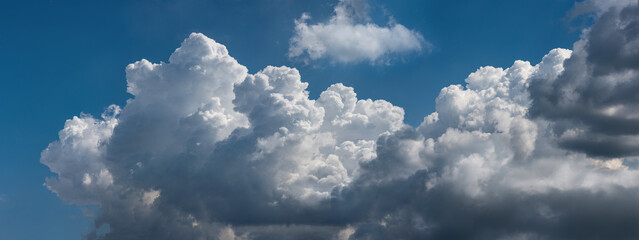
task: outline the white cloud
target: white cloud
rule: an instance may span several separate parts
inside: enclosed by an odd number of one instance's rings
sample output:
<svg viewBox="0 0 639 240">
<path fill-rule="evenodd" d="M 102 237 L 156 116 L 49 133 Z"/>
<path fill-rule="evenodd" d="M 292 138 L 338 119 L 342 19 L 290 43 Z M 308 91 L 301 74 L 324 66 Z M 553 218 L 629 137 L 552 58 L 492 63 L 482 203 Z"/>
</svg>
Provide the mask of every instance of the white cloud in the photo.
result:
<svg viewBox="0 0 639 240">
<path fill-rule="evenodd" d="M 305 14 L 295 21 L 295 35 L 290 39 L 289 57 L 295 58 L 299 57 L 312 60 L 327 58 L 333 61 L 342 63 L 368 61 L 372 63 L 376 63 L 387 60 L 389 56 L 396 54 L 403 54 L 413 52 L 418 52 L 425 48 L 430 48 L 429 43 L 425 41 L 422 35 L 394 21 L 390 21 L 387 26 L 380 26 L 371 22 L 367 15 L 365 3 L 358 0 L 341 0 L 335 8 L 335 15 L 326 23 L 309 24 L 310 15 Z"/>
<path fill-rule="evenodd" d="M 160 197 L 160 191 L 158 190 L 153 190 L 153 189 L 143 193 L 142 202 L 143 200 L 144 205 L 151 206 L 155 202 L 158 197 Z"/>
<path fill-rule="evenodd" d="M 166 62 L 155 64 L 142 60 L 127 66 L 128 91 L 134 95 L 122 109 L 112 105 L 99 119 L 85 114 L 68 120 L 56 140 L 42 152 L 41 161 L 59 176 L 46 180 L 46 186 L 68 203 L 99 205 L 101 215 L 96 217 L 96 227 L 107 226 L 110 232 L 102 236 L 96 230 L 88 235 L 89 239 L 307 239 L 502 239 L 531 237 L 545 239 L 632 239 L 639 234 L 639 229 L 627 224 L 639 218 L 639 210 L 633 206 L 639 199 L 639 172 L 636 168 L 637 156 L 628 151 L 621 157 L 588 154 L 582 149 L 567 148 L 561 144 L 565 139 L 580 138 L 594 129 L 585 128 L 572 114 L 567 119 L 551 117 L 552 108 L 537 108 L 537 117 L 530 115 L 542 95 L 551 100 L 597 93 L 586 88 L 591 78 L 568 78 L 571 74 L 592 74 L 579 69 L 601 68 L 611 74 L 596 82 L 599 89 L 615 89 L 597 97 L 611 97 L 602 102 L 590 101 L 609 115 L 627 119 L 627 115 L 608 108 L 611 100 L 630 106 L 636 105 L 635 90 L 623 96 L 615 87 L 636 82 L 632 75 L 618 75 L 618 69 L 633 73 L 637 65 L 606 65 L 611 62 L 586 57 L 585 40 L 578 42 L 574 50 L 553 49 L 537 64 L 517 60 L 509 68 L 483 67 L 468 76 L 465 86 L 453 85 L 443 88 L 436 100 L 436 111 L 426 117 L 417 130 L 403 123 L 404 110 L 384 100 L 358 99 L 354 89 L 338 83 L 329 87 L 316 99 L 311 99 L 299 72 L 294 68 L 269 66 L 253 75 L 231 57 L 225 47 L 201 34 L 190 35 Z M 608 130 L 606 137 L 633 147 L 635 135 Z M 636 59 L 636 52 L 619 52 L 621 57 L 604 54 L 605 60 Z M 581 109 L 582 102 L 565 101 L 567 110 Z M 619 33 L 618 29 L 607 27 L 593 30 Z M 569 94 L 555 94 L 557 89 L 570 89 Z M 622 47 L 635 46 L 638 41 L 628 41 Z M 617 15 L 611 14 L 605 23 L 612 23 Z M 615 126 L 600 123 L 602 129 Z M 552 88 L 567 83 L 568 88 Z"/>
<path fill-rule="evenodd" d="M 47 180 L 46 186 L 70 203 L 101 205 L 103 212 L 96 225 L 108 224 L 111 232 L 106 238 L 114 238 L 129 231 L 149 232 L 159 224 L 181 236 L 191 239 L 200 236 L 218 236 L 218 231 L 209 232 L 202 229 L 218 222 L 231 222 L 240 214 L 243 218 L 264 217 L 263 213 L 298 206 L 315 207 L 330 196 L 333 189 L 346 186 L 358 172 L 360 162 L 369 161 L 375 157 L 375 139 L 404 127 L 402 109 L 382 100 L 358 99 L 352 88 L 339 84 L 332 85 L 316 100 L 310 99 L 298 71 L 294 68 L 269 66 L 255 74 L 248 74 L 246 68 L 230 57 L 224 46 L 201 34 L 194 33 L 171 55 L 169 62 L 156 64 L 142 60 L 127 66 L 128 92 L 134 95 L 122 110 L 112 105 L 100 119 L 85 115 L 68 120 L 60 134 L 60 140 L 52 143 L 43 151 L 41 161 L 59 176 Z M 271 221 L 281 222 L 287 215 L 268 215 Z M 131 229 L 133 222 L 146 222 L 138 229 Z M 162 209 L 172 209 L 169 218 Z"/>
</svg>

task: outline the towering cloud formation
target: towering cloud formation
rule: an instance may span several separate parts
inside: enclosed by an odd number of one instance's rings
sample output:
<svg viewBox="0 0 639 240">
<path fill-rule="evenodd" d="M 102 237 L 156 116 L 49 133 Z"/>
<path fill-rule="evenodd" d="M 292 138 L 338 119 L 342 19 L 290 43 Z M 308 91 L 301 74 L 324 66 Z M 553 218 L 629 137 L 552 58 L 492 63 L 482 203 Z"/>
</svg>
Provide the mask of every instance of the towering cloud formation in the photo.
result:
<svg viewBox="0 0 639 240">
<path fill-rule="evenodd" d="M 575 45 L 575 50 L 553 49 L 536 65 L 517 60 L 510 68 L 483 67 L 468 76 L 465 86 L 453 85 L 442 89 L 436 101 L 436 110 L 416 129 L 403 124 L 403 110 L 383 100 L 358 99 L 353 89 L 340 84 L 332 85 L 316 99 L 310 99 L 297 69 L 270 66 L 253 75 L 229 55 L 225 47 L 201 34 L 191 34 L 171 56 L 168 63 L 155 64 L 142 60 L 127 66 L 128 91 L 135 96 L 122 108 L 111 105 L 99 119 L 85 114 L 67 121 L 58 141 L 51 143 L 40 160 L 59 176 L 46 180 L 46 185 L 67 203 L 99 205 L 101 211 L 95 222 L 97 228 L 108 226 L 108 234 L 96 230 L 86 236 L 90 239 L 530 239 L 633 239 L 639 236 L 639 209 L 634 207 L 639 198 L 639 173 L 636 169 L 635 124 L 637 72 L 636 5 L 610 10 Z"/>
<path fill-rule="evenodd" d="M 290 39 L 289 57 L 304 57 L 313 60 L 323 58 L 329 58 L 333 61 L 344 63 L 367 61 L 375 63 L 380 61 L 392 54 L 399 54 L 419 51 L 429 45 L 418 32 L 408 29 L 402 25 L 393 21 L 386 26 L 382 27 L 371 22 L 367 12 L 368 6 L 364 0 L 341 0 L 335 8 L 335 14 L 328 22 L 309 25 L 307 21 L 311 18 L 309 14 L 303 14 L 301 18 L 295 21 L 295 35 Z"/>
</svg>

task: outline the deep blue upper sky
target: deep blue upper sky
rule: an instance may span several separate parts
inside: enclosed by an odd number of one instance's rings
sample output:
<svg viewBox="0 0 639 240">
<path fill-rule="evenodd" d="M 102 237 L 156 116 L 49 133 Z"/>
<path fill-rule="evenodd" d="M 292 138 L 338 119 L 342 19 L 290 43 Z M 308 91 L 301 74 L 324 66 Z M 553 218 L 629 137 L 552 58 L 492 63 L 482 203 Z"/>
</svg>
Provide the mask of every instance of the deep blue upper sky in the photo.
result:
<svg viewBox="0 0 639 240">
<path fill-rule="evenodd" d="M 289 38 L 293 35 L 294 20 L 304 12 L 312 14 L 311 23 L 328 19 L 337 1 L 245 1 L 241 0 L 215 1 L 188 0 L 184 1 L 14 1 L 2 0 L 0 4 L 0 81 L 0 127 L 0 239 L 80 239 L 80 235 L 90 229 L 92 219 L 83 215 L 79 207 L 66 205 L 43 186 L 44 178 L 52 175 L 47 168 L 39 163 L 39 155 L 49 142 L 54 141 L 65 120 L 81 112 L 98 115 L 111 103 L 123 105 L 128 97 L 124 69 L 127 64 L 143 58 L 153 62 L 166 61 L 172 52 L 190 32 L 201 32 L 227 46 L 232 56 L 254 73 L 269 65 L 285 65 L 298 68 L 313 98 L 333 83 L 341 82 L 354 88 L 360 98 L 384 99 L 405 109 L 407 123 L 416 126 L 434 109 L 435 98 L 442 87 L 463 82 L 465 77 L 479 67 L 486 65 L 509 67 L 515 59 L 529 60 L 535 65 L 552 47 L 570 48 L 579 35 L 579 30 L 572 29 L 564 19 L 574 2 L 569 0 L 547 0 L 381 1 L 371 1 L 373 19 L 382 26 L 389 19 L 381 12 L 388 12 L 399 23 L 422 34 L 434 46 L 431 53 L 408 54 L 393 60 L 390 65 L 352 64 L 332 64 L 327 61 L 315 61 L 308 65 L 287 58 Z"/>
</svg>

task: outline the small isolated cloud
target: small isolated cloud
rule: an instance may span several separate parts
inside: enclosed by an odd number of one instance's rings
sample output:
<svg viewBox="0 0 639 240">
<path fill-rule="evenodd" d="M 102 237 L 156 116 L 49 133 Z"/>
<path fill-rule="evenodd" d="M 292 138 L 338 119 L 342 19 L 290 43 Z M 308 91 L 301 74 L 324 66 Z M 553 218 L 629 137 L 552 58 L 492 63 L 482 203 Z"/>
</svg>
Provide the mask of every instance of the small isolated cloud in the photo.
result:
<svg viewBox="0 0 639 240">
<path fill-rule="evenodd" d="M 429 48 L 429 43 L 425 41 L 421 34 L 402 25 L 391 19 L 386 26 L 381 26 L 371 22 L 367 12 L 368 6 L 364 0 L 341 0 L 334 9 L 335 13 L 327 23 L 308 24 L 311 17 L 305 13 L 295 21 L 295 35 L 290 39 L 289 58 L 301 58 L 313 60 L 325 58 L 335 62 L 346 63 L 367 61 L 374 63 L 386 60 L 390 56 L 396 54 L 404 54 L 412 52 L 418 52 L 425 48 Z"/>
</svg>

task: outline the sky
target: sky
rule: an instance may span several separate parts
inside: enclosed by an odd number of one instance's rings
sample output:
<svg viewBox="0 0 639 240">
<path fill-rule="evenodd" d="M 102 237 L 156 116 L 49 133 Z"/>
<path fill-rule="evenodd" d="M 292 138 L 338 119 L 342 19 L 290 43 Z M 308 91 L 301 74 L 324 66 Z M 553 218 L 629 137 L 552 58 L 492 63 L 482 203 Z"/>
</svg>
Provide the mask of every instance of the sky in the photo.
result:
<svg viewBox="0 0 639 240">
<path fill-rule="evenodd" d="M 639 234 L 632 223 L 639 215 L 630 203 L 637 200 L 639 174 L 635 169 L 639 137 L 636 93 L 638 86 L 637 8 L 635 1 L 510 0 L 506 1 L 385 1 L 377 0 L 289 1 L 52 1 L 0 1 L 0 80 L 0 127 L 0 239 L 281 239 L 283 233 L 293 239 L 428 239 L 563 239 L 632 238 Z M 576 231 L 590 225 L 590 231 Z M 578 198 L 583 204 L 571 205 Z"/>
</svg>

